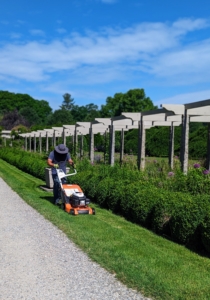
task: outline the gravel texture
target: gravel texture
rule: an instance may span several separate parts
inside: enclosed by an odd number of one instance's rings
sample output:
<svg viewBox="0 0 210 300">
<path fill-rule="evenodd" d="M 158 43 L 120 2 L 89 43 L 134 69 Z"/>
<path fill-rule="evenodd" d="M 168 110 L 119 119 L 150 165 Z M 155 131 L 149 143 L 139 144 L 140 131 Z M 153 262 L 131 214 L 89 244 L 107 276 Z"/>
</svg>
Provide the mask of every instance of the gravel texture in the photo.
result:
<svg viewBox="0 0 210 300">
<path fill-rule="evenodd" d="M 87 256 L 56 227 L 46 220 L 40 214 L 27 204 L 0 178 L 0 199 L 1 203 L 0 216 L 0 299 L 4 300 L 9 299 L 24 299 L 28 300 L 33 299 L 43 299 L 52 300 L 57 299 L 84 300 L 101 299 L 105 300 L 126 299 L 138 300 L 149 299 L 143 297 L 140 293 L 128 288 L 115 279 L 114 275 L 110 274 L 96 263 L 91 261 Z"/>
</svg>

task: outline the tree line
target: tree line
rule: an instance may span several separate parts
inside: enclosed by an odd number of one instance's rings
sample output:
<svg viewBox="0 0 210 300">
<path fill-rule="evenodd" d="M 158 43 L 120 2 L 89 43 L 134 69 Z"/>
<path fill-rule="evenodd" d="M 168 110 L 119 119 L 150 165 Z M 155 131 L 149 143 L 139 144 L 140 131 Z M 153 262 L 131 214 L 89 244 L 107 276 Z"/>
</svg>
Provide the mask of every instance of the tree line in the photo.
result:
<svg viewBox="0 0 210 300">
<path fill-rule="evenodd" d="M 18 132 L 25 132 L 57 126 L 61 126 L 65 124 L 73 125 L 77 122 L 90 122 L 97 118 L 108 118 L 118 116 L 123 112 L 137 112 L 157 109 L 150 98 L 146 96 L 144 89 L 132 89 L 125 93 L 116 93 L 113 97 L 109 96 L 106 99 L 106 103 L 99 108 L 96 104 L 92 103 L 80 106 L 75 103 L 74 98 L 68 93 L 64 94 L 61 104 L 58 109 L 53 111 L 49 104 L 46 100 L 38 100 L 34 99 L 28 94 L 13 93 L 6 91 L 0 91 L 0 128 L 7 130 L 18 130 Z M 146 149 L 146 154 L 150 156 L 168 156 L 169 132 L 169 127 L 155 127 L 147 130 Z M 190 146 L 189 153 L 191 157 L 204 157 L 206 152 L 207 144 L 207 128 L 206 124 L 198 123 L 190 123 Z M 132 130 L 125 133 L 125 152 L 131 154 L 137 153 L 138 137 L 137 130 Z M 175 154 L 179 155 L 180 150 L 181 130 L 181 126 L 175 129 Z M 95 136 L 95 143 L 97 149 L 103 149 L 103 143 L 102 138 L 99 134 Z M 120 133 L 116 131 L 116 151 L 120 151 Z"/>
<path fill-rule="evenodd" d="M 107 97 L 105 105 L 102 105 L 100 109 L 96 104 L 92 103 L 80 106 L 76 104 L 70 93 L 65 93 L 63 96 L 63 101 L 57 110 L 53 111 L 48 102 L 44 100 L 36 100 L 26 94 L 13 93 L 6 91 L 0 91 L 0 125 L 5 129 L 11 130 L 13 128 L 18 125 L 23 125 L 29 128 L 33 126 L 39 125 L 59 126 L 64 124 L 74 124 L 79 121 L 92 121 L 99 116 L 103 118 L 116 116 L 121 114 L 121 112 L 131 112 L 148 110 L 156 108 L 150 98 L 145 95 L 144 89 L 134 89 L 129 91 L 126 93 L 117 93 L 112 97 Z"/>
</svg>

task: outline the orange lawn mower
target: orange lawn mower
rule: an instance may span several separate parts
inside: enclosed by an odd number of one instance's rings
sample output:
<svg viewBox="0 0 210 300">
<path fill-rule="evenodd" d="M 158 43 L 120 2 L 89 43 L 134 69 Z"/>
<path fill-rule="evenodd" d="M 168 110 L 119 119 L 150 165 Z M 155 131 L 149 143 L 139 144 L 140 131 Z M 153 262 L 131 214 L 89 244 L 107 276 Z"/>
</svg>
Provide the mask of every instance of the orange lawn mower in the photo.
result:
<svg viewBox="0 0 210 300">
<path fill-rule="evenodd" d="M 58 167 L 56 170 L 59 182 L 60 189 L 59 194 L 60 192 L 61 204 L 61 208 L 71 215 L 86 214 L 96 215 L 95 214 L 95 209 L 88 206 L 90 203 L 90 199 L 87 198 L 84 194 L 82 190 L 79 185 L 75 184 L 71 184 L 65 183 L 62 182 L 62 179 L 68 177 L 68 176 L 72 176 L 77 174 L 77 172 L 73 164 L 72 166 L 74 169 L 74 173 L 65 174 L 63 170 Z"/>
</svg>

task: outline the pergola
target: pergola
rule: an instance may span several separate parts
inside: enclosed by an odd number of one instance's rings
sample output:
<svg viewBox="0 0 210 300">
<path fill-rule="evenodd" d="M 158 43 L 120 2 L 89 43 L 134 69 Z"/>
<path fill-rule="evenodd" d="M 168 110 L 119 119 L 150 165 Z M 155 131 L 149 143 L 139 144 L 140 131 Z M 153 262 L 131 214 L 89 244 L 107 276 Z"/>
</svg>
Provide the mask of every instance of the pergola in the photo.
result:
<svg viewBox="0 0 210 300">
<path fill-rule="evenodd" d="M 109 125 L 110 133 L 110 145 L 109 162 L 112 166 L 114 163 L 115 133 L 115 131 L 121 129 L 121 150 L 120 155 L 122 160 L 123 154 L 124 134 L 124 130 L 130 130 L 128 129 L 138 128 L 138 169 L 145 169 L 145 149 L 146 129 L 156 126 L 167 126 L 170 128 L 169 145 L 169 164 L 172 170 L 173 168 L 174 144 L 174 126 L 182 126 L 181 152 L 180 159 L 183 173 L 187 173 L 188 167 L 188 155 L 189 133 L 189 122 L 210 122 L 210 100 L 201 101 L 180 105 L 161 104 L 162 109 L 136 113 L 123 113 L 119 116 L 109 119 L 94 119 L 106 125 Z M 208 129 L 207 154 L 207 160 L 208 168 L 210 168 L 210 129 Z"/>
<path fill-rule="evenodd" d="M 143 112 L 141 112 L 139 116 L 140 118 L 138 124 L 139 133 L 138 138 L 138 169 L 145 169 L 145 149 L 146 129 L 155 126 L 170 126 L 170 134 L 169 141 L 170 139 L 169 154 L 169 165 L 173 170 L 174 143 L 174 126 L 182 126 L 181 152 L 180 159 L 183 173 L 187 173 L 188 167 L 189 124 L 191 122 L 210 122 L 210 100 L 203 100 L 205 101 L 200 101 L 182 105 L 178 105 L 162 104 L 160 109 Z M 208 169 L 210 166 L 210 152 L 209 148 L 210 138 L 210 131 L 208 131 L 207 154 Z M 131 117 L 128 112 L 126 116 Z M 125 112 L 121 114 L 125 116 Z M 150 126 L 147 122 L 151 122 Z"/>
<path fill-rule="evenodd" d="M 41 154 L 42 150 L 42 138 L 46 138 L 46 132 L 44 131 L 38 130 L 40 131 L 33 131 L 29 133 L 27 133 L 19 134 L 19 136 L 23 137 L 25 140 L 25 144 L 24 148 L 26 152 L 27 150 L 27 144 L 28 146 L 27 140 L 29 137 L 29 150 L 30 152 L 32 148 L 31 145 L 31 138 L 35 139 L 34 140 L 34 152 L 36 152 L 36 140 L 38 137 L 39 141 L 39 151 Z"/>
<path fill-rule="evenodd" d="M 197 122 L 210 123 L 210 99 L 186 104 L 177 105 L 173 104 L 162 104 L 160 109 L 142 112 L 124 112 L 119 116 L 111 118 L 97 118 L 92 122 L 78 122 L 74 125 L 63 125 L 63 127 L 52 127 L 52 129 L 46 129 L 34 132 L 19 135 L 25 138 L 25 148 L 27 151 L 27 138 L 31 139 L 32 135 L 34 138 L 34 145 L 36 145 L 36 138 L 39 137 L 40 153 L 41 151 L 41 138 L 46 137 L 46 149 L 48 152 L 48 137 L 52 137 L 52 145 L 55 146 L 56 142 L 56 137 L 62 137 L 65 145 L 67 136 L 72 136 L 75 149 L 77 149 L 78 140 L 78 136 L 80 136 L 80 156 L 83 156 L 83 136 L 88 134 L 90 138 L 89 151 L 90 159 L 92 163 L 94 159 L 94 134 L 100 133 L 105 135 L 109 132 L 110 139 L 109 164 L 114 165 L 115 139 L 115 131 L 121 131 L 121 142 L 120 159 L 122 162 L 124 150 L 124 132 L 135 128 L 138 129 L 138 169 L 145 169 L 145 151 L 146 129 L 156 126 L 168 126 L 170 129 L 169 142 L 169 164 L 172 170 L 173 168 L 174 144 L 174 130 L 175 126 L 182 126 L 181 150 L 180 157 L 181 165 L 183 173 L 187 173 L 188 167 L 189 129 L 190 122 Z M 210 127 L 208 127 L 207 154 L 207 158 L 208 170 L 210 167 Z M 31 140 L 28 144 L 31 145 Z"/>
<path fill-rule="evenodd" d="M 6 134 L 2 134 L 1 137 L 2 137 L 4 141 L 4 145 L 6 146 L 6 140 L 11 140 L 12 138 L 12 137 Z"/>
<path fill-rule="evenodd" d="M 189 126 L 190 122 L 197 122 L 210 123 L 210 99 L 186 104 L 180 105 L 176 105 L 164 104 L 160 105 L 172 115 L 167 117 L 171 120 L 174 118 L 178 118 L 181 119 L 182 127 L 181 150 L 180 158 L 182 170 L 185 173 L 187 173 L 188 167 L 188 163 L 189 141 Z M 210 129 L 208 125 L 207 149 L 207 167 L 209 170 L 210 164 L 210 138 L 209 140 L 210 134 Z"/>
<path fill-rule="evenodd" d="M 166 126 L 170 127 L 170 135 L 169 139 L 170 143 L 169 148 L 169 164 L 172 170 L 173 168 L 174 144 L 174 126 L 178 126 L 182 123 L 181 122 L 178 117 L 174 117 L 174 120 L 168 120 L 167 117 L 172 115 L 171 114 L 171 113 L 164 109 L 159 109 L 155 110 L 147 111 L 141 113 L 141 115 L 138 127 L 138 133 L 139 131 L 138 140 L 138 168 L 140 169 L 144 169 L 145 167 L 145 153 L 146 133 L 146 129 L 149 128 L 157 126 Z M 151 122 L 151 126 L 149 127 L 146 126 L 147 122 Z"/>
<path fill-rule="evenodd" d="M 111 126 L 110 141 L 111 145 L 110 150 L 110 164 L 113 165 L 114 163 L 114 151 L 115 145 L 112 145 L 116 142 L 114 140 L 115 138 L 114 133 L 116 129 L 117 128 L 121 128 L 121 139 L 120 156 L 120 160 L 122 163 L 124 152 L 124 132 L 133 129 L 137 129 L 139 125 L 139 121 L 141 117 L 141 113 L 137 113 L 133 112 L 129 113 L 125 112 L 122 112 L 120 116 L 113 117 L 111 120 Z M 146 128 L 150 128 L 151 126 L 151 122 L 147 121 L 149 122 L 145 122 L 145 126 Z"/>
<path fill-rule="evenodd" d="M 77 155 L 78 141 L 78 136 L 80 136 L 80 157 L 84 156 L 83 155 L 83 136 L 89 133 L 86 129 L 86 127 L 78 124 L 79 122 L 78 122 L 74 125 L 63 125 L 63 132 L 68 132 L 69 136 L 71 135 L 73 139 L 74 151 Z M 64 138 L 64 144 L 66 143 Z M 87 122 L 80 122 L 82 123 L 86 123 Z"/>
</svg>

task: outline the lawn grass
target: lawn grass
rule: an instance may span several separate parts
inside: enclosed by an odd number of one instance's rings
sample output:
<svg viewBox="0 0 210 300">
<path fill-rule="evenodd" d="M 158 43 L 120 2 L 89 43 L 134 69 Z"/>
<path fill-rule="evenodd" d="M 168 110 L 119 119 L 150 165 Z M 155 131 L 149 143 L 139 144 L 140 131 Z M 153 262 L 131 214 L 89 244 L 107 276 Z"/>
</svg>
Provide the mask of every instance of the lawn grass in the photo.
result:
<svg viewBox="0 0 210 300">
<path fill-rule="evenodd" d="M 112 213 L 93 204 L 96 210 L 96 216 L 89 215 L 71 216 L 52 204 L 52 194 L 44 191 L 40 189 L 40 185 L 46 184 L 44 182 L 32 176 L 21 171 L 0 159 L 0 176 L 29 204 L 60 229 L 95 261 L 112 273 L 120 280 L 128 286 L 134 288 L 153 299 L 187 299 L 195 299 L 197 300 L 210 299 L 210 259 L 198 255 L 181 246 L 157 236 L 151 232 L 141 227 L 127 221 L 123 218 Z"/>
</svg>

